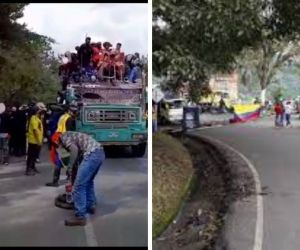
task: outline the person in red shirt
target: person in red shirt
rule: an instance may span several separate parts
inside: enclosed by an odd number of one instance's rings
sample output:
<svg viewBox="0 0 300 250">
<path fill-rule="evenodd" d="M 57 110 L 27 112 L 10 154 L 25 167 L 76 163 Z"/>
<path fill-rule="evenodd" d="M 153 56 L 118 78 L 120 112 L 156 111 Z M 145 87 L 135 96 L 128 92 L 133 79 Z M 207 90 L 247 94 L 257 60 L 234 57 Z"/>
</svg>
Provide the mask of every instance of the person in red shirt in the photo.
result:
<svg viewBox="0 0 300 250">
<path fill-rule="evenodd" d="M 96 43 L 93 47 L 93 52 L 92 59 L 94 67 L 98 67 L 97 66 L 100 60 L 102 51 L 102 44 L 103 43 L 100 42 Z"/>
<path fill-rule="evenodd" d="M 277 101 L 274 108 L 275 114 L 275 126 L 278 127 L 282 127 L 283 125 L 284 108 L 281 102 Z"/>
</svg>

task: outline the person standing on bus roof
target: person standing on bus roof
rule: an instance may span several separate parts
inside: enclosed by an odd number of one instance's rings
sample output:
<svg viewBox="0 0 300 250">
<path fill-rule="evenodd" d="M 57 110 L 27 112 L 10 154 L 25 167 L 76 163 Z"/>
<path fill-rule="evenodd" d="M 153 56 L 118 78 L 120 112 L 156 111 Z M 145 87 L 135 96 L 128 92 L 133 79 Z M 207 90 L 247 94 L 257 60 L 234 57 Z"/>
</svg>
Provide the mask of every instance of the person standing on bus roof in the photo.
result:
<svg viewBox="0 0 300 250">
<path fill-rule="evenodd" d="M 81 45 L 78 52 L 79 58 L 79 62 L 81 67 L 85 68 L 89 66 L 93 54 L 93 50 L 91 44 L 91 39 L 92 38 L 88 37 L 85 39 L 85 43 Z"/>
</svg>

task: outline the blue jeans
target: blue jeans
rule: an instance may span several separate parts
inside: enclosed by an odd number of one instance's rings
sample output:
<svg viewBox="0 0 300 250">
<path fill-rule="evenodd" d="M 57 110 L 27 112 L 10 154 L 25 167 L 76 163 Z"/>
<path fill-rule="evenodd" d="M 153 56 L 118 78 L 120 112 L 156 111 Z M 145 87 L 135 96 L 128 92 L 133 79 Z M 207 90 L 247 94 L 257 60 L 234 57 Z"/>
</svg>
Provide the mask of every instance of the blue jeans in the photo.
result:
<svg viewBox="0 0 300 250">
<path fill-rule="evenodd" d="M 283 126 L 284 126 L 284 121 L 285 113 L 283 113 L 282 115 L 281 113 L 280 120 L 280 125 Z"/>
<path fill-rule="evenodd" d="M 286 113 L 285 115 L 286 117 L 286 124 L 287 126 L 291 124 L 290 121 L 290 119 L 291 115 Z"/>
<path fill-rule="evenodd" d="M 157 132 L 157 120 L 152 120 L 152 132 L 155 133 Z"/>
<path fill-rule="evenodd" d="M 100 167 L 105 159 L 105 154 L 103 149 L 97 149 L 89 155 L 83 159 L 79 166 L 77 174 L 74 185 L 73 195 L 75 211 L 75 216 L 81 218 L 85 218 L 87 214 L 87 210 L 96 205 L 96 198 L 94 188 L 94 179 L 100 168 Z"/>
<path fill-rule="evenodd" d="M 129 74 L 129 81 L 133 83 L 135 83 L 136 79 L 137 79 L 138 71 L 138 67 L 136 66 L 132 68 Z"/>
</svg>

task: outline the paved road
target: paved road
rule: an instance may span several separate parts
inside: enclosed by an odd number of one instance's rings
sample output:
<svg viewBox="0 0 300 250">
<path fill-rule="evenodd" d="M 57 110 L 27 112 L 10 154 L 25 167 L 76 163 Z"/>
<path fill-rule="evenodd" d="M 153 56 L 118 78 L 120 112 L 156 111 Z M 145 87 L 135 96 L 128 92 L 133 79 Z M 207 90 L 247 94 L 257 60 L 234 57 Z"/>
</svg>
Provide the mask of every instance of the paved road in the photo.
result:
<svg viewBox="0 0 300 250">
<path fill-rule="evenodd" d="M 263 189 L 268 193 L 263 199 L 264 205 L 264 223 L 263 250 L 300 250 L 300 165 L 300 129 L 296 127 L 290 128 L 276 129 L 272 127 L 273 123 L 270 119 L 269 121 L 259 121 L 256 127 L 254 123 L 239 125 L 233 125 L 224 127 L 202 130 L 196 133 L 213 137 L 222 141 L 233 147 L 242 153 L 251 161 L 258 171 Z"/>
<path fill-rule="evenodd" d="M 102 167 L 95 180 L 98 205 L 96 214 L 91 216 L 87 227 L 64 227 L 64 219 L 71 215 L 71 211 L 58 208 L 54 206 L 54 198 L 64 191 L 64 184 L 57 188 L 43 186 L 47 181 L 51 180 L 52 168 L 48 160 L 46 147 L 43 151 L 42 163 L 36 165 L 42 173 L 36 176 L 24 176 L 24 159 L 20 159 L 8 166 L 0 165 L 0 246 L 84 246 L 93 245 L 96 241 L 99 246 L 147 246 L 147 234 L 147 158 L 130 158 L 128 153 L 123 152 L 118 156 L 122 158 L 108 158 Z"/>
</svg>

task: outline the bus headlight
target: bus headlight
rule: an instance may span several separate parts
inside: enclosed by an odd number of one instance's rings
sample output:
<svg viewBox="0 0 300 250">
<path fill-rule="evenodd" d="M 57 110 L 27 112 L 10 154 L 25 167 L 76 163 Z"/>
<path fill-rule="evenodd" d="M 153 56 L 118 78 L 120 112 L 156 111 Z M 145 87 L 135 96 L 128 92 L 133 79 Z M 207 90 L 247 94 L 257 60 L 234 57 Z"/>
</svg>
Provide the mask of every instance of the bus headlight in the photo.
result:
<svg viewBox="0 0 300 250">
<path fill-rule="evenodd" d="M 128 113 L 128 119 L 131 120 L 137 120 L 137 116 L 135 112 L 132 111 L 128 111 L 127 115 Z"/>
</svg>

